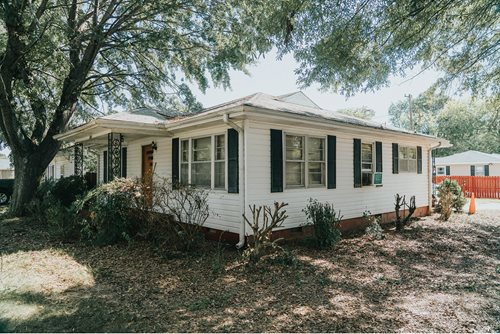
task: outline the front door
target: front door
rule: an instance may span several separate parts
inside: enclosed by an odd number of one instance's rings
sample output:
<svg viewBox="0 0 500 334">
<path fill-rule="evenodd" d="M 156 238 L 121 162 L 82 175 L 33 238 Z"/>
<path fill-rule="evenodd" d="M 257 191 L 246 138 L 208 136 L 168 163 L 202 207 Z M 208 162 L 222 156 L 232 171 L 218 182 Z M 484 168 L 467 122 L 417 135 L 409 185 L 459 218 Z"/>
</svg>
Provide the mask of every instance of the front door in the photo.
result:
<svg viewBox="0 0 500 334">
<path fill-rule="evenodd" d="M 142 146 L 142 175 L 143 189 L 146 202 L 149 206 L 152 206 L 153 195 L 152 194 L 153 167 L 153 152 L 152 145 Z"/>
<path fill-rule="evenodd" d="M 153 152 L 152 145 L 147 145 L 142 147 L 142 179 L 145 180 L 151 179 L 153 172 Z"/>
</svg>

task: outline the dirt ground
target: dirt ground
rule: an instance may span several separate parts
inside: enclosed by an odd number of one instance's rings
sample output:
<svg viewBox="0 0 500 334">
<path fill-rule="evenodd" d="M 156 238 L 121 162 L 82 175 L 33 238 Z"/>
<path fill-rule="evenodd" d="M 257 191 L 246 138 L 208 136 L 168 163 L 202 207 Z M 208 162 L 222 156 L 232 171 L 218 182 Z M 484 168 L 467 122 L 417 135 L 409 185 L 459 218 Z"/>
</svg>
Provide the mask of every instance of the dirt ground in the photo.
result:
<svg viewBox="0 0 500 334">
<path fill-rule="evenodd" d="M 500 332 L 500 216 L 497 211 L 472 216 L 456 215 L 447 223 L 438 222 L 431 216 L 416 222 L 400 235 L 387 230 L 385 240 L 370 240 L 366 237 L 345 239 L 333 250 L 319 251 L 297 246 L 291 247 L 297 256 L 297 262 L 289 263 L 270 260 L 257 268 L 249 269 L 238 263 L 239 253 L 230 247 L 221 248 L 215 243 L 207 243 L 200 252 L 191 255 L 165 254 L 146 243 L 105 247 L 94 247 L 79 243 L 62 243 L 52 238 L 42 226 L 15 219 L 0 221 L 0 331 L 37 332 L 115 332 L 130 331 L 153 332 L 161 331 L 188 332 L 330 332 L 334 331 L 353 332 Z"/>
</svg>

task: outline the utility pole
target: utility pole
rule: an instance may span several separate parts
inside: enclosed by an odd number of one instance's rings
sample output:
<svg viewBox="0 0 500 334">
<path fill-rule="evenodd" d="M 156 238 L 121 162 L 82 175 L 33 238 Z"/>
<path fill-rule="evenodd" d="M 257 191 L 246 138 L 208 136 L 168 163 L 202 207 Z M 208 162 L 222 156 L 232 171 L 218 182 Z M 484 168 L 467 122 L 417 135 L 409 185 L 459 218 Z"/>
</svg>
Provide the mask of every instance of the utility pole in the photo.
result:
<svg viewBox="0 0 500 334">
<path fill-rule="evenodd" d="M 412 106 L 412 95 L 410 94 L 408 94 L 404 96 L 408 98 L 409 112 L 409 116 L 410 126 L 409 130 L 411 131 L 414 131 L 413 115 Z"/>
</svg>

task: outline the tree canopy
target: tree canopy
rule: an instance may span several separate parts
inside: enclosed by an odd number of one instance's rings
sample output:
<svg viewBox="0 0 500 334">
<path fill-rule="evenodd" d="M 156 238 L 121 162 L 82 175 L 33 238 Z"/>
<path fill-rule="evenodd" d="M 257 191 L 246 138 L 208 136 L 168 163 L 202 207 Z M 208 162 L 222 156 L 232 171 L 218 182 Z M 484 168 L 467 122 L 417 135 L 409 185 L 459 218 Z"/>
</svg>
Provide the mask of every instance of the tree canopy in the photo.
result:
<svg viewBox="0 0 500 334">
<path fill-rule="evenodd" d="M 365 106 L 361 106 L 363 107 L 355 108 L 348 108 L 337 110 L 337 112 L 356 117 L 368 120 L 372 120 L 375 115 L 375 111 Z"/>
<path fill-rule="evenodd" d="M 488 153 L 500 153 L 500 98 L 491 98 L 478 100 L 468 99 L 454 100 L 440 94 L 435 94 L 431 89 L 415 98 L 412 105 L 414 112 L 414 122 L 413 131 L 434 135 L 448 139 L 454 146 L 450 148 L 441 148 L 436 151 L 436 156 L 444 156 L 469 150 L 476 150 Z M 389 109 L 390 120 L 393 125 L 401 128 L 410 129 L 408 99 L 392 104 Z"/>
<path fill-rule="evenodd" d="M 468 0 L 458 1 L 430 0 L 372 1 L 368 0 L 336 1 L 324 0 L 320 1 L 288 0 L 275 3 L 262 0 L 259 3 L 269 5 L 269 15 L 263 17 L 264 23 L 279 22 L 278 26 L 272 26 L 277 45 L 281 54 L 293 53 L 300 66 L 296 71 L 300 83 L 305 86 L 318 82 L 323 89 L 331 89 L 349 95 L 359 91 L 375 90 L 388 84 L 390 74 L 401 75 L 416 67 L 437 69 L 443 73 L 440 82 L 443 86 L 454 83 L 454 89 L 467 90 L 476 95 L 500 94 L 500 35 L 498 31 L 500 6 L 496 0 Z"/>
</svg>

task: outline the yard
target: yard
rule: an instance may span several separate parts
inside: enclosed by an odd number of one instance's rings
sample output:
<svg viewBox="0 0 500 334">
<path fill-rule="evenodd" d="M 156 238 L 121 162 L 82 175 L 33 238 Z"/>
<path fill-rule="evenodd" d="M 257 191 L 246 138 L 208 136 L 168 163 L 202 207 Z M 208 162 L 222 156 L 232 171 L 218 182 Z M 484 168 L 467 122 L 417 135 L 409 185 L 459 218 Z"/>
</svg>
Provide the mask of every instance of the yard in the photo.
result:
<svg viewBox="0 0 500 334">
<path fill-rule="evenodd" d="M 294 246 L 298 261 L 294 263 L 270 261 L 254 269 L 248 269 L 238 264 L 239 253 L 230 247 L 218 248 L 217 243 L 207 243 L 199 253 L 189 255 L 177 254 L 164 254 L 145 243 L 107 247 L 93 247 L 80 243 L 62 243 L 54 239 L 40 226 L 16 219 L 0 221 L 1 258 L 0 289 L 0 330 L 27 332 L 48 332 L 69 331 L 86 332 L 117 331 L 259 332 L 263 331 L 308 332 L 342 331 L 347 332 L 391 332 L 400 331 L 489 332 L 500 331 L 500 211 L 483 212 L 474 216 L 456 215 L 447 223 L 438 222 L 431 216 L 412 224 L 402 235 L 387 231 L 385 240 L 373 241 L 363 237 L 345 239 L 332 251 L 320 251 Z"/>
</svg>

